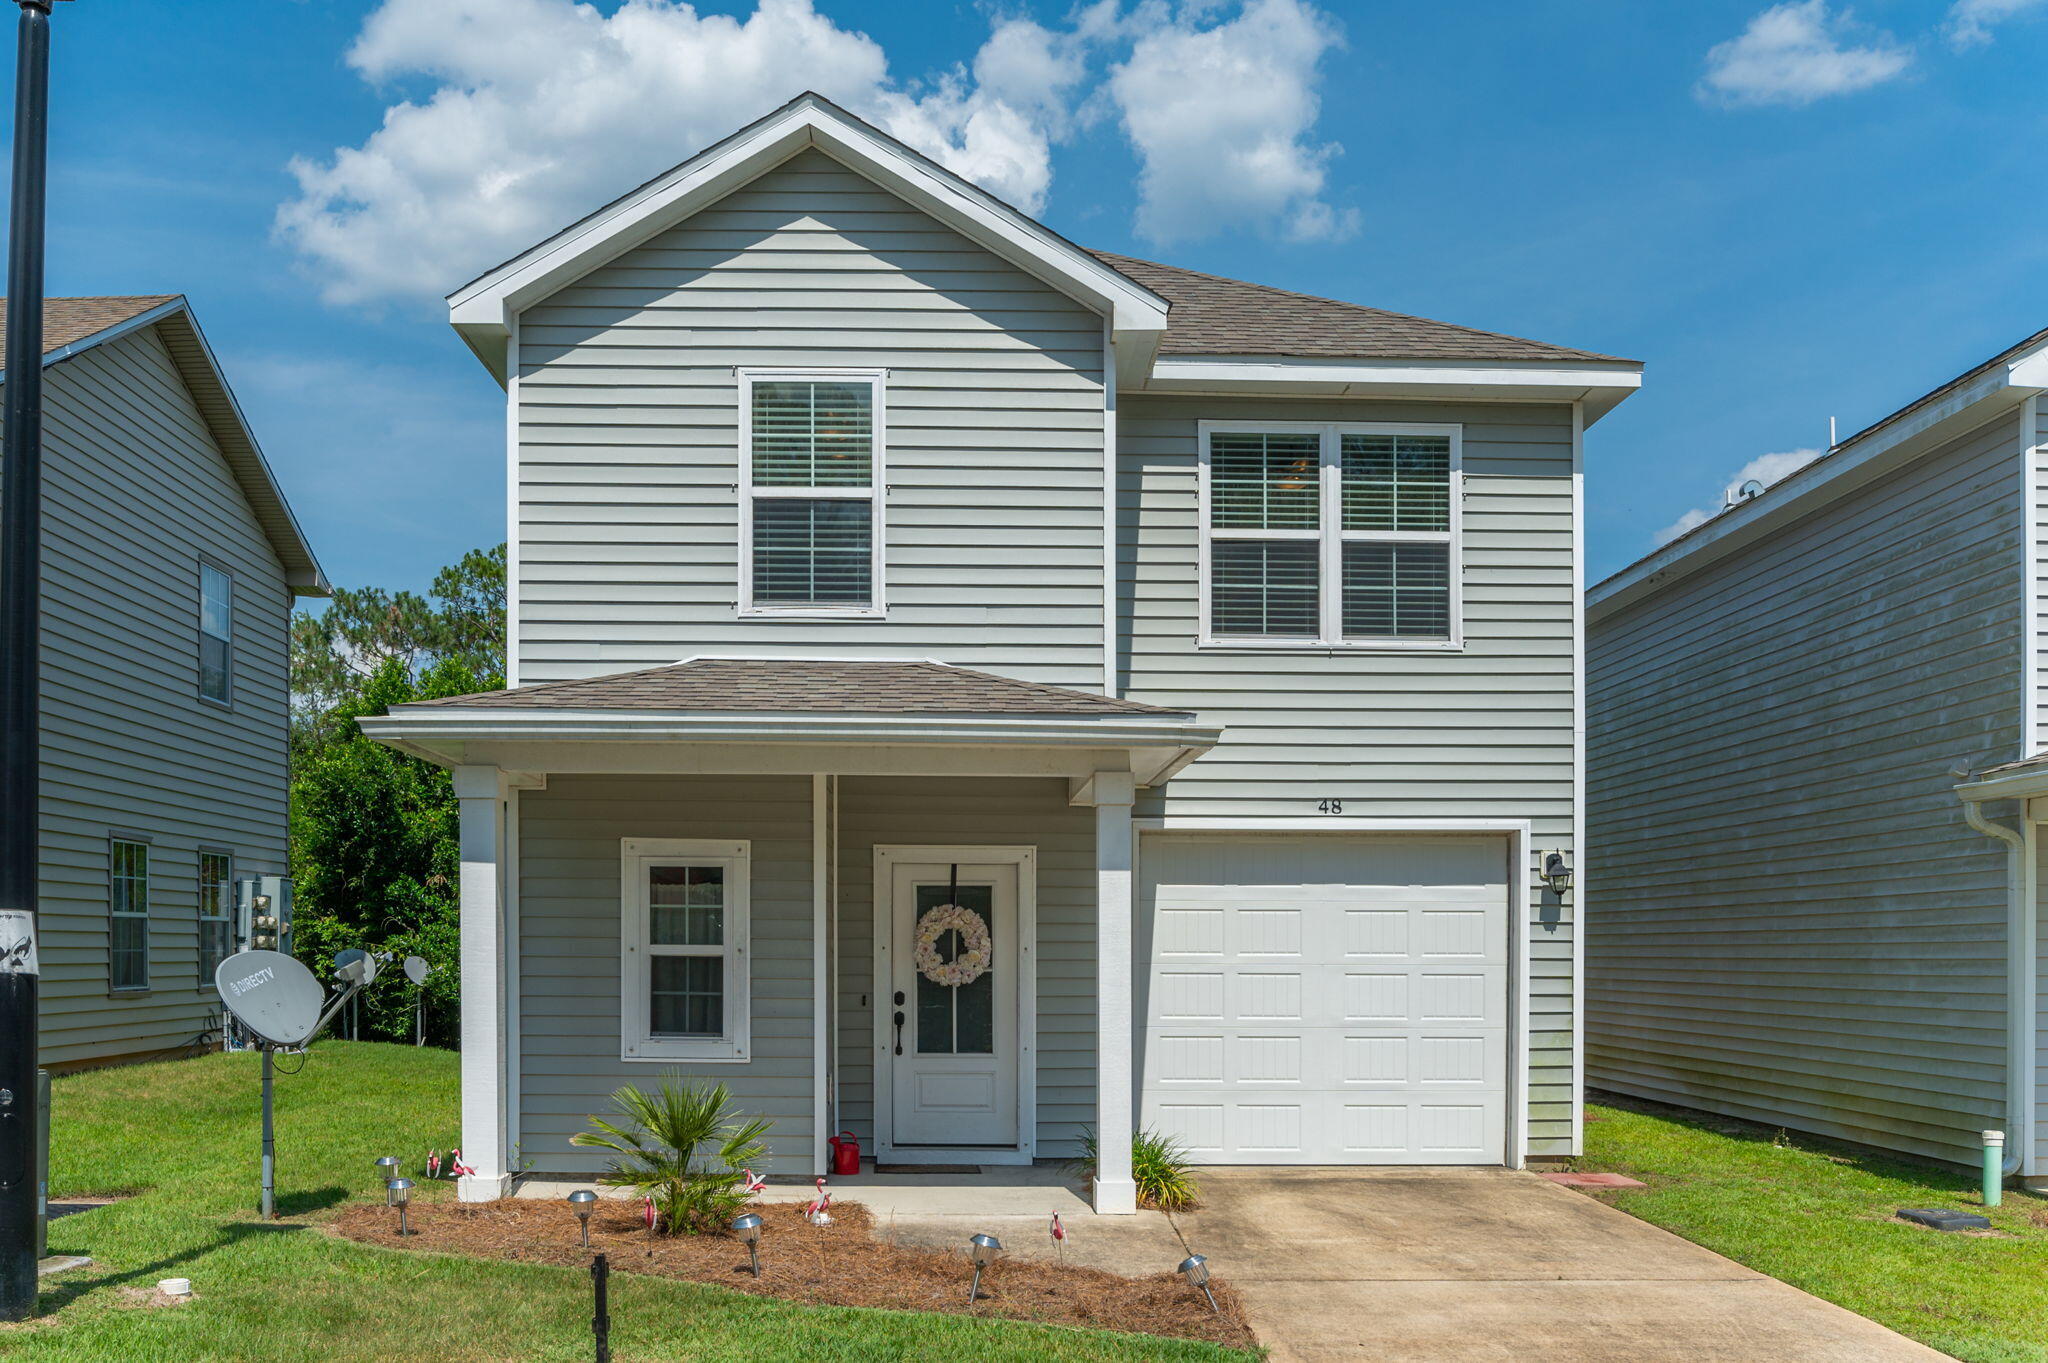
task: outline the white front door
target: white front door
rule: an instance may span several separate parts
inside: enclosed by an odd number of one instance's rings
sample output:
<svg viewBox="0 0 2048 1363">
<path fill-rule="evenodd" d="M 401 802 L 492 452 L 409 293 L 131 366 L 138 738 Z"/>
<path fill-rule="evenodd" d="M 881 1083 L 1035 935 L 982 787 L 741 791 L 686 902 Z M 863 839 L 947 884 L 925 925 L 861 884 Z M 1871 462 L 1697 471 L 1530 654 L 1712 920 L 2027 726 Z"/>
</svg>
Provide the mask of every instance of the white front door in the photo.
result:
<svg viewBox="0 0 2048 1363">
<path fill-rule="evenodd" d="M 889 1024 L 894 1146 L 1013 1147 L 1019 1145 L 1017 1001 L 1019 905 L 1017 864 L 896 863 L 891 872 L 892 991 L 885 1003 Z M 918 964 L 920 924 L 948 904 L 969 912 L 986 927 L 989 953 L 986 968 L 969 982 L 935 982 Z M 968 948 L 968 934 L 949 928 L 931 946 L 938 975 Z"/>
</svg>

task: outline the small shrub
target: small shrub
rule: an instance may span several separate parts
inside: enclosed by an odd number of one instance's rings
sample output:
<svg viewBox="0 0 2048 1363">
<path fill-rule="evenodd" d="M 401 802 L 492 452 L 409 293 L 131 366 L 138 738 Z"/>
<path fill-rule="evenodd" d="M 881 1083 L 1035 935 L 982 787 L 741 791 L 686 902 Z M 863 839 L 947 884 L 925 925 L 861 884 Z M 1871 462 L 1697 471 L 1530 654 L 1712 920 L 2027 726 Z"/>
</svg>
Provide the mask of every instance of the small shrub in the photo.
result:
<svg viewBox="0 0 2048 1363">
<path fill-rule="evenodd" d="M 1198 1187 L 1190 1175 L 1186 1151 L 1175 1138 L 1147 1129 L 1140 1129 L 1132 1137 L 1132 1171 L 1140 1205 L 1167 1211 L 1188 1210 L 1198 1205 Z M 1083 1135 L 1083 1157 L 1071 1166 L 1078 1176 L 1092 1180 L 1096 1175 L 1098 1147 L 1094 1133 L 1090 1130 Z"/>
<path fill-rule="evenodd" d="M 672 1073 L 661 1077 L 653 1094 L 631 1085 L 618 1089 L 611 1098 L 624 1123 L 591 1116 L 592 1130 L 572 1135 L 571 1144 L 608 1150 L 617 1155 L 600 1181 L 607 1186 L 631 1188 L 654 1201 L 657 1229 L 664 1234 L 691 1234 L 719 1230 L 750 1198 L 743 1188 L 744 1169 L 762 1162 L 767 1152 L 763 1139 L 772 1125 L 765 1117 L 741 1122 L 731 1110 L 731 1096 L 723 1083 L 700 1088 Z M 698 1154 L 708 1146 L 710 1151 L 700 1165 Z"/>
</svg>

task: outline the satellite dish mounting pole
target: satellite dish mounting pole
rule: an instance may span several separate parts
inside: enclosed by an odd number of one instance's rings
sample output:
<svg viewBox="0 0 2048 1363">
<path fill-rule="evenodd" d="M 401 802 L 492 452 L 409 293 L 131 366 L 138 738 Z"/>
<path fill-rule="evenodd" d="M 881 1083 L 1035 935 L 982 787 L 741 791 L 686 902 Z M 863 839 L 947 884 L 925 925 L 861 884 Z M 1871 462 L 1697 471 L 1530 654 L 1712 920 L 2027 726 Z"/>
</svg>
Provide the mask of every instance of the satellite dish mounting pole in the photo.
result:
<svg viewBox="0 0 2048 1363">
<path fill-rule="evenodd" d="M 274 1128 L 274 1060 L 272 1047 L 266 1043 L 261 1046 L 261 1194 L 260 1207 L 261 1219 L 266 1222 L 275 1219 L 275 1151 Z"/>
</svg>

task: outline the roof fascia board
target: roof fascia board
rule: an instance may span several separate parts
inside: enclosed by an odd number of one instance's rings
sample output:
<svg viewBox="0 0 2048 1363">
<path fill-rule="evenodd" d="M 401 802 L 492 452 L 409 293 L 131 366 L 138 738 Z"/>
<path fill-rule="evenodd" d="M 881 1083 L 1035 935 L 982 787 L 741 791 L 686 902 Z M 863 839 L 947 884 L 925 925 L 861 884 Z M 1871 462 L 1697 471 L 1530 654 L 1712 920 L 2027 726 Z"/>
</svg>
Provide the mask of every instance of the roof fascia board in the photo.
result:
<svg viewBox="0 0 2048 1363">
<path fill-rule="evenodd" d="M 1021 214 L 962 187 L 951 174 L 903 153 L 884 139 L 815 103 L 799 103 L 695 158 L 452 294 L 449 300 L 451 323 L 495 372 L 502 372 L 502 333 L 510 317 L 609 260 L 641 244 L 802 151 L 815 146 L 939 220 L 1108 317 L 1118 334 L 1119 362 L 1150 359 L 1166 329 L 1166 302 Z"/>
<path fill-rule="evenodd" d="M 1076 743 L 1087 746 L 1209 746 L 1220 738 L 1222 729 L 1170 718 L 1156 720 L 1130 716 L 1014 719 L 978 715 L 956 719 L 933 715 L 869 716 L 546 709 L 521 711 L 498 707 L 437 706 L 360 718 L 358 723 L 372 738 L 420 741 L 481 739 L 488 737 L 581 739 L 611 737 L 636 741 L 974 743 L 1046 745 Z"/>
<path fill-rule="evenodd" d="M 1719 514 L 1696 529 L 1596 584 L 1587 594 L 1588 621 L 1598 621 L 1715 562 L 1825 504 L 1858 489 L 1944 444 L 2001 418 L 2048 385 L 2048 359 L 2036 353 L 1990 369 L 1941 399 L 1909 412 L 1840 447 L 1770 487 L 1764 494 Z M 2035 381 L 2016 383 L 2016 376 Z"/>
<path fill-rule="evenodd" d="M 1504 361 L 1371 361 L 1223 355 L 1198 357 L 1166 356 L 1127 386 L 1134 391 L 1184 393 L 1279 393 L 1335 396 L 1456 398 L 1497 401 L 1582 401 L 1588 426 L 1641 387 L 1641 365 Z"/>
<path fill-rule="evenodd" d="M 206 366 L 201 375 L 183 374 L 188 385 L 197 379 L 215 388 L 231 413 L 239 439 L 247 443 L 258 480 L 257 492 L 274 501 L 290 528 L 290 543 L 276 546 L 281 560 L 300 559 L 298 567 L 286 562 L 286 581 L 298 595 L 329 596 L 333 590 L 290 506 L 205 335 L 191 312 L 189 301 L 183 295 L 44 354 L 43 367 L 47 369 L 92 350 L 159 324 L 170 323 L 184 327 Z M 0 369 L 0 384 L 5 382 L 5 371 Z"/>
<path fill-rule="evenodd" d="M 1954 789 L 1963 801 L 1975 803 L 2004 799 L 2025 799 L 2048 794 L 2048 765 L 1959 783 Z"/>
</svg>

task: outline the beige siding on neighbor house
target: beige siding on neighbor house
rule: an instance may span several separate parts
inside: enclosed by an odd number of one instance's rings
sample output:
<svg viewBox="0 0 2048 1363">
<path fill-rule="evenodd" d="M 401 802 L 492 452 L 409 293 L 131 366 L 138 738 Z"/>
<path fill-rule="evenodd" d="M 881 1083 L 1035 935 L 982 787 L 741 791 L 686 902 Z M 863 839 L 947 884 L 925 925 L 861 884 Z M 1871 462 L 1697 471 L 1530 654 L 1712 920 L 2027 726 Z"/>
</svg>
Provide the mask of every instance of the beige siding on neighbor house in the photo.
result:
<svg viewBox="0 0 2048 1363">
<path fill-rule="evenodd" d="M 1142 794 L 1139 815 L 1251 816 L 1314 820 L 1324 800 L 1341 801 L 1346 818 L 1530 820 L 1536 857 L 1553 848 L 1573 855 L 1573 420 L 1569 406 L 1174 397 L 1126 394 L 1119 406 L 1120 605 L 1127 634 L 1121 665 L 1128 699 L 1193 709 L 1226 728 L 1222 743 L 1158 792 Z M 1459 652 L 1252 650 L 1198 647 L 1197 423 L 1204 420 L 1453 422 L 1463 426 L 1465 647 Z M 1571 1137 L 1573 897 L 1561 904 L 1535 883 L 1531 872 L 1530 1153 L 1568 1153 Z"/>
<path fill-rule="evenodd" d="M 2019 756 L 2021 707 L 2021 482 L 2017 422 L 2009 415 L 1624 609 L 1594 616 L 1590 662 L 1588 1083 L 1643 1096 L 1945 1158 L 1973 1160 L 1980 1128 L 2004 1125 L 2006 849 L 1964 825 L 1951 765 L 1981 767 Z"/>
<path fill-rule="evenodd" d="M 1100 690 L 1102 681 L 1103 463 L 1102 321 L 1094 314 L 813 149 L 521 313 L 518 324 L 518 681 L 530 683 L 669 663 L 702 651 L 937 658 L 1038 681 Z M 738 367 L 886 368 L 886 621 L 744 620 L 738 618 Z"/>
<path fill-rule="evenodd" d="M 54 1065 L 184 1047 L 215 1025 L 219 998 L 197 971 L 197 860 L 200 849 L 231 852 L 237 876 L 285 870 L 286 624 L 290 606 L 283 570 L 161 342 L 147 329 L 97 347 L 47 370 L 44 565 L 41 932 L 42 1060 Z M 150 843 L 150 990 L 144 995 L 109 996 L 109 832 L 141 836 Z M 203 555 L 231 573 L 235 583 L 234 704 L 226 710 L 197 696 L 199 565 Z"/>
</svg>

